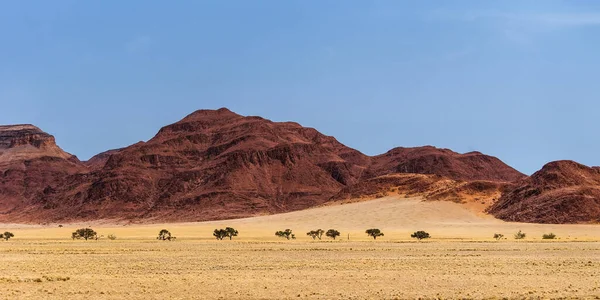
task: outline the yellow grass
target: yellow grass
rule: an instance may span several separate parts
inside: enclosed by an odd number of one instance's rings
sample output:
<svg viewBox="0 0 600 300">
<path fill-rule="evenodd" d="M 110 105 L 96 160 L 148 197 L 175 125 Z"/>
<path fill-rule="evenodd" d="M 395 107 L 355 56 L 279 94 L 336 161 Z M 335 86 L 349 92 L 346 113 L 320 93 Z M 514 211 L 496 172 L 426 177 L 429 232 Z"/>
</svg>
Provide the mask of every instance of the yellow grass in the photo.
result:
<svg viewBox="0 0 600 300">
<path fill-rule="evenodd" d="M 325 207 L 285 214 L 219 222 L 139 225 L 90 224 L 101 235 L 116 234 L 118 240 L 72 241 L 69 236 L 73 230 L 88 224 L 40 226 L 1 225 L 16 234 L 15 239 L 0 243 L 0 299 L 306 299 L 317 299 L 492 298 L 561 297 L 594 298 L 600 294 L 600 228 L 596 225 L 544 225 L 507 223 L 469 211 L 459 204 L 446 202 L 424 202 L 417 199 L 384 198 L 372 201 Z M 342 232 L 341 241 L 314 241 L 306 236 L 306 231 L 334 228 Z M 240 236 L 233 240 L 215 241 L 211 230 L 231 225 L 240 231 Z M 162 242 L 154 239 L 161 228 L 168 228 L 178 239 L 172 242 Z M 274 231 L 293 228 L 298 240 L 289 241 L 275 238 Z M 423 242 L 412 241 L 409 234 L 417 230 L 427 230 L 433 238 Z M 381 228 L 386 235 L 374 242 L 365 235 L 364 229 Z M 551 232 L 556 233 L 561 240 L 541 241 L 541 234 Z M 528 233 L 525 241 L 515 241 L 511 235 L 518 230 Z M 491 238 L 495 232 L 504 234 L 508 239 L 497 242 Z"/>
</svg>

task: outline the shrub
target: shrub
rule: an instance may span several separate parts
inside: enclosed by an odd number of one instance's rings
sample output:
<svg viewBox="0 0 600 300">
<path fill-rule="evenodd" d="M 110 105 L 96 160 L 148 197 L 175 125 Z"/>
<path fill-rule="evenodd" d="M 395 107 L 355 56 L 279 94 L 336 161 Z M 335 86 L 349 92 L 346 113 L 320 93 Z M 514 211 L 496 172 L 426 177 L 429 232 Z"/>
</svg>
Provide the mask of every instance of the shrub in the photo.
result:
<svg viewBox="0 0 600 300">
<path fill-rule="evenodd" d="M 233 228 L 229 227 L 224 228 L 226 229 L 215 229 L 213 233 L 213 236 L 215 236 L 217 240 L 222 240 L 226 237 L 229 237 L 230 241 L 234 236 L 238 236 L 239 232 Z"/>
<path fill-rule="evenodd" d="M 320 240 L 324 232 L 322 229 L 316 229 L 318 230 L 314 230 L 307 232 L 307 236 L 311 236 L 313 239 L 313 240 L 317 238 Z"/>
<path fill-rule="evenodd" d="M 93 229 L 89 228 L 80 228 L 82 229 L 77 229 L 76 231 L 72 233 L 72 239 L 83 239 L 87 241 L 89 239 L 97 239 L 97 234 Z"/>
<path fill-rule="evenodd" d="M 515 232 L 514 238 L 517 239 L 524 239 L 526 237 L 526 233 L 523 233 L 520 229 L 516 234 Z"/>
<path fill-rule="evenodd" d="M 112 234 L 110 234 L 106 237 L 111 240 L 115 240 L 117 239 L 116 235 Z"/>
<path fill-rule="evenodd" d="M 295 239 L 295 235 L 293 234 L 291 229 L 286 229 L 283 231 L 278 231 L 274 234 L 277 236 L 281 238 L 286 238 L 287 240 L 294 239 Z"/>
<path fill-rule="evenodd" d="M 164 229 L 162 229 L 159 233 L 158 237 L 156 238 L 159 240 L 165 241 L 166 240 L 172 241 L 172 240 L 176 239 L 175 237 L 171 235 L 171 234 L 168 230 Z"/>
<path fill-rule="evenodd" d="M 372 237 L 375 239 L 378 237 L 383 236 L 385 235 L 378 229 L 369 229 L 364 232 L 369 236 Z"/>
<path fill-rule="evenodd" d="M 331 238 L 335 240 L 339 235 L 340 237 L 340 232 L 334 229 L 330 229 L 326 232 L 326 236 Z"/>
<path fill-rule="evenodd" d="M 6 231 L 8 232 L 0 233 L 0 239 L 3 239 L 7 241 L 11 238 L 14 237 L 14 234 L 10 232 Z"/>
<path fill-rule="evenodd" d="M 411 236 L 411 238 L 417 238 L 419 240 L 430 238 L 430 234 L 424 231 L 416 231 L 418 232 L 414 232 Z"/>
<path fill-rule="evenodd" d="M 504 236 L 503 234 L 495 233 L 494 235 L 494 239 L 499 240 L 503 238 Z"/>
<path fill-rule="evenodd" d="M 548 233 L 550 234 L 543 234 L 542 238 L 545 239 L 555 239 L 556 237 L 556 235 L 552 233 Z"/>
</svg>

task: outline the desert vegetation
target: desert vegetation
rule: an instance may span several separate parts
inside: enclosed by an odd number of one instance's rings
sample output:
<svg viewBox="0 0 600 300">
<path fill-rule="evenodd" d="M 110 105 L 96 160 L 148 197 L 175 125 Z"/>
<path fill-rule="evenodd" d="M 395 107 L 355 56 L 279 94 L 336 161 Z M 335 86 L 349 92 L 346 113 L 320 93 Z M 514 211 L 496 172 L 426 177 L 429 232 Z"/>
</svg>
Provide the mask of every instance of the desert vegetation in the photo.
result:
<svg viewBox="0 0 600 300">
<path fill-rule="evenodd" d="M 525 238 L 526 237 L 526 233 L 525 233 L 520 230 L 518 232 L 514 234 L 514 239 L 520 240 Z"/>
<path fill-rule="evenodd" d="M 430 234 L 424 231 L 418 231 L 411 234 L 411 238 L 415 238 L 419 240 L 419 241 L 421 240 L 430 238 Z"/>
<path fill-rule="evenodd" d="M 375 240 L 379 237 L 384 236 L 384 233 L 379 229 L 367 229 L 365 232 L 367 235 L 371 237 Z"/>
<path fill-rule="evenodd" d="M 323 234 L 324 234 L 324 230 L 320 229 L 316 229 L 318 230 L 312 230 L 306 233 L 308 234 L 305 235 L 312 237 L 313 239 L 314 240 L 318 238 L 320 241 Z"/>
<path fill-rule="evenodd" d="M 547 233 L 549 234 L 544 234 L 542 235 L 542 239 L 556 239 L 556 235 L 553 233 Z"/>
<path fill-rule="evenodd" d="M 79 229 L 78 229 L 72 233 L 71 237 L 73 240 L 78 239 L 82 239 L 86 240 L 93 239 L 97 240 L 98 239 L 98 235 L 97 234 L 93 229 L 89 228 L 81 228 Z"/>
<path fill-rule="evenodd" d="M 330 229 L 326 232 L 326 236 L 331 238 L 335 240 L 339 235 L 340 237 L 340 232 L 334 229 Z"/>
<path fill-rule="evenodd" d="M 166 229 L 162 229 L 159 233 L 157 238 L 158 240 L 167 241 L 171 241 L 176 239 L 176 237 L 172 236 L 172 234 Z"/>
<path fill-rule="evenodd" d="M 215 229 L 213 232 L 213 236 L 218 240 L 222 240 L 227 237 L 228 237 L 231 241 L 233 237 L 238 236 L 239 232 L 235 229 L 231 227 L 227 227 L 224 229 Z"/>
<path fill-rule="evenodd" d="M 504 235 L 499 233 L 495 233 L 493 237 L 495 239 L 498 241 L 502 239 L 504 236 Z"/>
<path fill-rule="evenodd" d="M 275 236 L 282 238 L 286 238 L 288 240 L 292 239 L 296 239 L 295 234 L 293 234 L 291 229 L 286 229 L 282 231 L 277 231 L 275 234 Z"/>
<path fill-rule="evenodd" d="M 11 238 L 14 237 L 14 234 L 10 232 L 7 231 L 3 233 L 0 233 L 0 239 L 5 239 L 3 240 L 7 241 Z"/>
</svg>

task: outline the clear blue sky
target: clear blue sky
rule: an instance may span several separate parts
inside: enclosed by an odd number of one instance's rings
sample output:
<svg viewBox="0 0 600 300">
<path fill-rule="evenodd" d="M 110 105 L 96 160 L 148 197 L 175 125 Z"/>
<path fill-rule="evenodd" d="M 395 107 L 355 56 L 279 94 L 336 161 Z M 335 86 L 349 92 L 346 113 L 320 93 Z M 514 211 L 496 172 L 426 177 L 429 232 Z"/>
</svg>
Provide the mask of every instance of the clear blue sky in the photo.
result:
<svg viewBox="0 0 600 300">
<path fill-rule="evenodd" d="M 0 1 L 0 124 L 31 123 L 56 136 L 59 146 L 83 159 L 108 149 L 120 147 L 151 138 L 162 126 L 175 122 L 196 109 L 225 107 L 244 115 L 258 115 L 277 121 L 295 121 L 336 137 L 343 143 L 373 156 L 397 146 L 435 145 L 461 152 L 476 150 L 496 156 L 524 173 L 532 173 L 551 160 L 572 159 L 588 165 L 600 165 L 600 1 L 227 1 L 60 1 Z"/>
</svg>

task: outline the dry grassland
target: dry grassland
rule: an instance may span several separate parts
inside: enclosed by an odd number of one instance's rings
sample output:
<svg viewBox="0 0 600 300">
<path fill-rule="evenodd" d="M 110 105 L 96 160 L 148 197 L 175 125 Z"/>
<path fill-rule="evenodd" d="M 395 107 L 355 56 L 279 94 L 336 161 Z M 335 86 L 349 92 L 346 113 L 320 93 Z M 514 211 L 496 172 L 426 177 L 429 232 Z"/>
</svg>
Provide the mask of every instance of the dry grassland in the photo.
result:
<svg viewBox="0 0 600 300">
<path fill-rule="evenodd" d="M 286 214 L 219 222 L 147 225 L 127 225 L 89 224 L 101 235 L 116 234 L 118 240 L 72 241 L 69 237 L 74 229 L 88 224 L 40 227 L 34 226 L 2 225 L 0 229 L 9 228 L 17 237 L 7 242 L 0 242 L 0 299 L 317 299 L 496 298 L 581 298 L 600 299 L 600 228 L 596 225 L 542 225 L 506 223 L 471 212 L 454 203 L 436 202 L 422 202 L 417 199 L 386 198 L 367 202 L 325 207 Z M 307 230 L 336 228 L 342 232 L 342 241 L 314 241 L 305 235 Z M 233 225 L 241 234 L 233 240 L 215 241 L 211 235 L 213 229 Z M 422 229 L 430 232 L 434 238 L 423 242 L 410 241 L 409 232 Z M 291 241 L 277 239 L 272 233 L 286 228 L 292 228 L 299 238 Z M 363 230 L 371 227 L 380 228 L 386 235 L 377 241 L 369 240 Z M 158 230 L 168 228 L 178 239 L 172 242 L 155 240 Z M 524 241 L 514 241 L 511 234 L 520 229 L 529 235 Z M 541 233 L 555 232 L 561 240 L 541 241 Z M 504 233 L 509 239 L 497 242 L 490 237 L 496 232 Z"/>
</svg>

